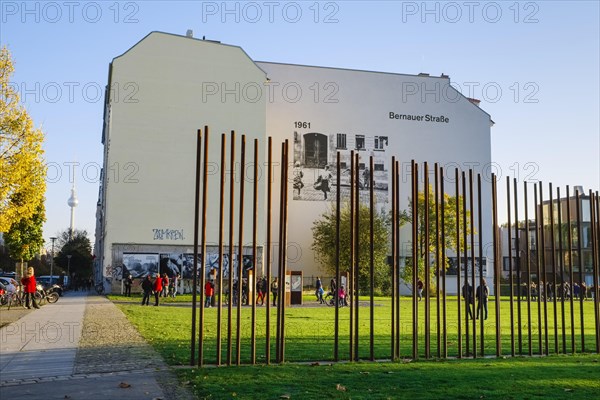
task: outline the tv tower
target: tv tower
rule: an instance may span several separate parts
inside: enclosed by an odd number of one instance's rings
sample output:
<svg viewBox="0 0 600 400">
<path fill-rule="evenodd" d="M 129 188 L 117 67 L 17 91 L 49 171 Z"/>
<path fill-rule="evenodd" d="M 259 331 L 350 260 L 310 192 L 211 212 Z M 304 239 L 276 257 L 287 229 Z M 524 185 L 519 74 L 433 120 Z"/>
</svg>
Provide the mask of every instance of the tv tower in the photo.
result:
<svg viewBox="0 0 600 400">
<path fill-rule="evenodd" d="M 74 227 L 75 208 L 78 204 L 79 202 L 76 196 L 75 186 L 74 182 L 71 191 L 71 195 L 68 200 L 68 204 L 71 209 L 70 221 L 69 236 L 69 241 L 70 239 L 71 241 L 74 230 L 75 226 Z"/>
</svg>

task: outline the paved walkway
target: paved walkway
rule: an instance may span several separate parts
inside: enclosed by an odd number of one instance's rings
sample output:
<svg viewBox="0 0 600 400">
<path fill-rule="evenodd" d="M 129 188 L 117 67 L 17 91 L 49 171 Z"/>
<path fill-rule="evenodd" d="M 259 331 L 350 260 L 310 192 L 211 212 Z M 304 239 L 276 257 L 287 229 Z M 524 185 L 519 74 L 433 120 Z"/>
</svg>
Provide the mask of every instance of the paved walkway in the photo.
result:
<svg viewBox="0 0 600 400">
<path fill-rule="evenodd" d="M 84 292 L 69 292 L 56 303 L 47 305 L 26 315 L 17 321 L 0 328 L 0 399 L 120 399 L 187 399 L 192 397 L 186 391 L 178 387 L 176 379 L 162 360 L 131 325 L 121 311 L 104 297 L 88 295 Z"/>
</svg>

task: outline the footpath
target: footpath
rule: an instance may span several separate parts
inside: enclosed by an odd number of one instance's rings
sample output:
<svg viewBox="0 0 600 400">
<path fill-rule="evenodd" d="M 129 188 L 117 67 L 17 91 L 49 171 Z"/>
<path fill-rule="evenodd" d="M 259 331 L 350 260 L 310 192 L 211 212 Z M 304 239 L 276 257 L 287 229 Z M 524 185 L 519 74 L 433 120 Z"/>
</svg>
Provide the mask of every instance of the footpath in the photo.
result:
<svg viewBox="0 0 600 400">
<path fill-rule="evenodd" d="M 0 399 L 73 399 L 135 399 L 165 399 L 185 400 L 193 398 L 188 391 L 179 386 L 177 380 L 163 360 L 145 341 L 117 307 L 106 298 L 82 292 L 68 292 L 54 304 L 49 304 L 25 315 L 15 322 L 0 328 Z"/>
</svg>

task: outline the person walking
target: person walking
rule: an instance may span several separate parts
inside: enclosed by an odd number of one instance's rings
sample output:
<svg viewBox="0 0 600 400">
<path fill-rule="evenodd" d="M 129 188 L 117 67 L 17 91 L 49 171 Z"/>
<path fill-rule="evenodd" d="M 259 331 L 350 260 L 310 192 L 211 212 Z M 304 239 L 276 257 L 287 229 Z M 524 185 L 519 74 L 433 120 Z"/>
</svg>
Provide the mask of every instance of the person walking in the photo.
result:
<svg viewBox="0 0 600 400">
<path fill-rule="evenodd" d="M 27 309 L 31 309 L 31 307 L 38 309 L 40 308 L 37 303 L 34 295 L 37 290 L 37 283 L 34 274 L 34 267 L 28 267 L 24 277 L 21 278 L 21 284 L 23 285 L 23 289 L 25 296 L 25 302 L 26 302 L 25 306 Z"/>
<path fill-rule="evenodd" d="M 417 294 L 420 302 L 422 300 L 423 294 L 422 295 L 424 286 L 423 281 L 419 279 L 417 283 Z"/>
<path fill-rule="evenodd" d="M 484 279 L 477 289 L 476 296 L 478 302 L 477 305 L 477 318 L 481 315 L 484 320 L 487 320 L 488 314 L 488 308 L 489 288 L 485 279 Z"/>
<path fill-rule="evenodd" d="M 150 278 L 150 275 L 147 275 L 142 282 L 141 285 L 143 293 L 142 305 L 144 305 L 148 306 L 153 287 L 153 284 Z"/>
<path fill-rule="evenodd" d="M 264 277 L 263 277 L 256 282 L 256 287 L 257 295 L 256 304 L 262 306 L 264 303 L 264 296 L 265 294 L 263 290 L 263 283 Z"/>
<path fill-rule="evenodd" d="M 467 305 L 468 318 L 473 319 L 473 314 L 472 305 L 474 305 L 473 291 L 473 287 L 467 282 L 463 285 L 462 290 L 462 296 L 465 301 Z"/>
<path fill-rule="evenodd" d="M 124 283 L 125 289 L 125 296 L 130 297 L 131 297 L 131 289 L 133 282 L 132 277 L 133 276 L 129 274 L 126 278 Z"/>
<path fill-rule="evenodd" d="M 180 276 L 181 275 L 177 274 L 171 279 L 170 286 L 170 294 L 172 298 L 175 298 L 177 293 L 179 282 Z"/>
<path fill-rule="evenodd" d="M 205 284 L 205 305 L 204 303 L 205 308 L 210 308 L 212 303 L 212 299 L 214 292 L 214 284 L 212 280 L 207 280 Z"/>
<path fill-rule="evenodd" d="M 162 297 L 168 297 L 168 292 L 169 288 L 170 280 L 166 272 L 164 272 L 162 278 Z"/>
<path fill-rule="evenodd" d="M 155 298 L 155 302 L 154 306 L 158 306 L 159 304 L 159 298 L 163 288 L 162 279 L 160 275 L 156 273 L 155 278 L 153 285 L 153 289 Z"/>
<path fill-rule="evenodd" d="M 275 277 L 272 282 L 270 286 L 271 294 L 272 292 L 273 302 L 273 306 L 276 306 L 277 302 L 278 288 L 278 279 L 279 278 Z"/>
</svg>

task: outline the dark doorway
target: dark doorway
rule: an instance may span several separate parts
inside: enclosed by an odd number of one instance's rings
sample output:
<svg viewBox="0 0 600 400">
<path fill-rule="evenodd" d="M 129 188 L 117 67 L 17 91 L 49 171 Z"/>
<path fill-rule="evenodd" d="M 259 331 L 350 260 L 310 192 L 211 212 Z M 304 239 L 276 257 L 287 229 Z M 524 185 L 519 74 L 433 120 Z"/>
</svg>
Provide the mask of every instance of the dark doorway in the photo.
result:
<svg viewBox="0 0 600 400">
<path fill-rule="evenodd" d="M 321 168 L 327 165 L 327 136 L 319 133 L 308 133 L 304 135 L 304 153 L 305 157 L 304 162 L 305 166 L 309 168 Z"/>
</svg>

